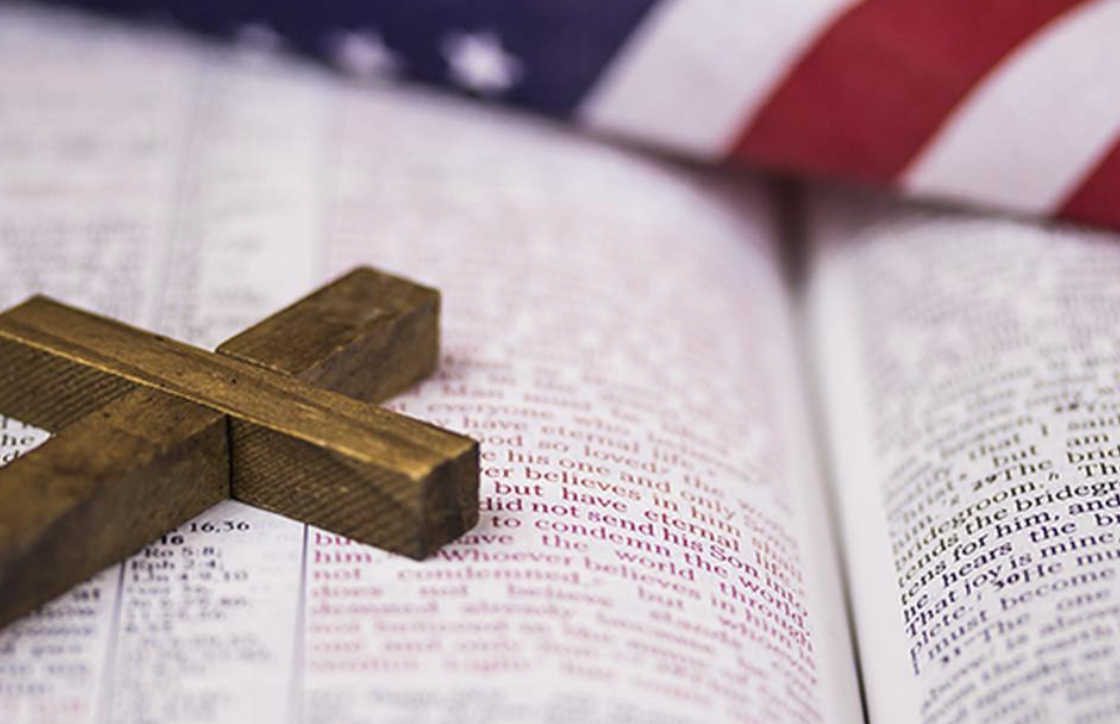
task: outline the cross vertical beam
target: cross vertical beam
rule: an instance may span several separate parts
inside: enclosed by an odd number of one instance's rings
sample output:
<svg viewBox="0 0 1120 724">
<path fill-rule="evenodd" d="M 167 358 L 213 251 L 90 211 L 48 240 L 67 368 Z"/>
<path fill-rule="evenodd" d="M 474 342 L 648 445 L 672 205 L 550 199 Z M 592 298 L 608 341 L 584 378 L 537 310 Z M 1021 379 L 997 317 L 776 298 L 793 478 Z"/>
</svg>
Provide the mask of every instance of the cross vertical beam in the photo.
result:
<svg viewBox="0 0 1120 724">
<path fill-rule="evenodd" d="M 131 555 L 153 539 L 229 497 L 228 438 L 224 415 L 150 389 L 130 392 L 67 427 L 64 432 L 4 468 L 0 480 L 0 625 L 61 593 L 114 562 Z"/>
</svg>

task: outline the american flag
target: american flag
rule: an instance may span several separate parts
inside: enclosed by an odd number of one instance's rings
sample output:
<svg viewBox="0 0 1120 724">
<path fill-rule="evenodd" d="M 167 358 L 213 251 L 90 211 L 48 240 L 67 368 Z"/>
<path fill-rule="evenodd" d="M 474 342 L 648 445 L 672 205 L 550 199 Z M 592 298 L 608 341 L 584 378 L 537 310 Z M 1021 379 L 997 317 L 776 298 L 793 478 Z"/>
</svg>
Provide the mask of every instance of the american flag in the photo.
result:
<svg viewBox="0 0 1120 724">
<path fill-rule="evenodd" d="M 1120 0 L 450 0 L 334 0 L 322 3 L 258 0 L 78 0 L 78 4 L 147 21 L 168 22 L 258 46 L 310 54 L 359 78 L 390 77 L 438 84 L 486 100 L 508 103 L 565 119 L 586 129 L 714 163 L 739 162 L 812 176 L 838 178 L 893 187 L 906 194 L 1120 227 Z"/>
</svg>

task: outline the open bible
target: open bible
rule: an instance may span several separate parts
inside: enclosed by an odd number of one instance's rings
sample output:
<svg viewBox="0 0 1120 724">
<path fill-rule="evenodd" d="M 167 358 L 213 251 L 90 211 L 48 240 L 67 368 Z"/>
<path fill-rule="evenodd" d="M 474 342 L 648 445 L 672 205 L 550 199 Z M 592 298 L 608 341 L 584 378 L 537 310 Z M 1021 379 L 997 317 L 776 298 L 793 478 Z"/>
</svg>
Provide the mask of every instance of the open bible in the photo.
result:
<svg viewBox="0 0 1120 724">
<path fill-rule="evenodd" d="M 483 445 L 481 524 L 426 562 L 412 562 L 234 502 L 224 503 L 0 632 L 0 722 L 860 722 L 1111 721 L 1120 715 L 1120 651 L 1117 639 L 1120 543 L 1120 248 L 1111 236 L 696 169 L 574 136 L 551 125 L 400 88 L 359 86 L 273 55 L 206 45 L 176 35 L 16 5 L 0 8 L 0 306 L 39 292 L 207 347 L 355 264 L 372 264 L 443 290 L 445 355 L 436 377 L 391 403 L 393 409 L 476 437 Z M 18 420 L 0 417 L 0 461 L 9 462 L 47 438 Z"/>
</svg>

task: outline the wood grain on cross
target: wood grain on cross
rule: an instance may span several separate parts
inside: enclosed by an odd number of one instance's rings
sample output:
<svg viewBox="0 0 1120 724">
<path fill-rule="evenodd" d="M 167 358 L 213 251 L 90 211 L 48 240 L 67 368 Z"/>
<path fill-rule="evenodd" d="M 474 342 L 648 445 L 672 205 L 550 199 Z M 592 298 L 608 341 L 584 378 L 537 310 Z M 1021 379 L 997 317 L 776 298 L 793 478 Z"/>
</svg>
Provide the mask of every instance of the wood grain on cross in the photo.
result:
<svg viewBox="0 0 1120 724">
<path fill-rule="evenodd" d="M 0 315 L 0 412 L 57 434 L 45 444 L 0 470 L 0 627 L 142 547 L 153 539 L 229 497 L 417 559 L 470 529 L 478 520 L 478 446 L 472 439 L 369 405 L 400 392 L 435 369 L 439 343 L 439 292 L 371 269 L 358 269 L 229 341 L 211 353 L 37 296 Z"/>
</svg>

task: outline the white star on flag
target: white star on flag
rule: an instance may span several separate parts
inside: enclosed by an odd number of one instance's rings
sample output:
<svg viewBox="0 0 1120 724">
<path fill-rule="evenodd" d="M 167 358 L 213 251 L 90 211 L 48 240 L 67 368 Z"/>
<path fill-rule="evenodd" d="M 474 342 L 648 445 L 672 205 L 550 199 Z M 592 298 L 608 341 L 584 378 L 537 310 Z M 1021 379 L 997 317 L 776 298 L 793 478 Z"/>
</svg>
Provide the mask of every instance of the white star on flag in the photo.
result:
<svg viewBox="0 0 1120 724">
<path fill-rule="evenodd" d="M 331 37 L 329 48 L 330 57 L 335 66 L 352 76 L 359 78 L 369 78 L 393 74 L 400 68 L 401 62 L 398 56 L 386 45 L 378 32 L 368 29 L 356 31 L 340 31 Z"/>
<path fill-rule="evenodd" d="M 517 83 L 523 75 L 523 64 L 515 57 L 504 50 L 498 37 L 492 32 L 470 33 L 455 32 L 447 35 L 442 45 L 442 51 L 448 63 L 452 80 L 459 86 L 482 95 L 497 95 L 506 91 Z"/>
</svg>

